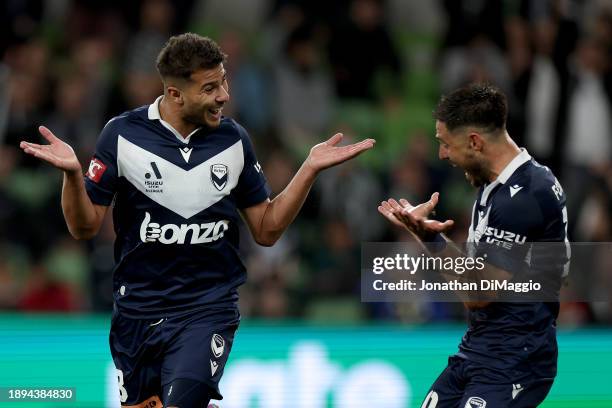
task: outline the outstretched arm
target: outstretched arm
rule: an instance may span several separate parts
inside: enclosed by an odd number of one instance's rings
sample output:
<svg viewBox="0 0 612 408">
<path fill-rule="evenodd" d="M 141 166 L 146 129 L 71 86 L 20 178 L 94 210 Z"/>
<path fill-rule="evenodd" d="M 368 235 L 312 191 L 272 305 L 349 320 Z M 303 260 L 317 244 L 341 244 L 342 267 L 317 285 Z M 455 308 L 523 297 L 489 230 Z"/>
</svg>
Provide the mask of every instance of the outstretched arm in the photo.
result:
<svg viewBox="0 0 612 408">
<path fill-rule="evenodd" d="M 52 165 L 64 172 L 61 203 L 68 230 L 75 239 L 89 239 L 96 235 L 101 225 L 108 206 L 94 205 L 89 198 L 85 189 L 81 166 L 71 146 L 59 139 L 47 127 L 39 126 L 39 132 L 50 144 L 43 145 L 22 141 L 19 145 L 24 152 Z"/>
<path fill-rule="evenodd" d="M 371 149 L 376 142 L 372 139 L 366 139 L 358 143 L 345 146 L 337 146 L 342 139 L 342 134 L 338 133 L 325 142 L 318 144 L 311 149 L 310 154 L 286 188 L 272 200 L 268 200 L 243 210 L 246 221 L 255 240 L 261 245 L 270 246 L 276 242 L 294 219 L 301 208 L 319 172 L 353 158 L 365 151 Z"/>
<path fill-rule="evenodd" d="M 454 258 L 465 257 L 464 253 L 447 237 L 443 233 L 451 228 L 454 224 L 453 220 L 440 221 L 429 219 L 439 200 L 439 193 L 435 192 L 427 202 L 414 206 L 404 199 L 397 200 L 391 199 L 381 202 L 378 211 L 393 224 L 408 230 L 425 249 L 432 248 L 428 243 L 444 240 L 447 244 L 441 252 L 436 252 L 436 256 L 444 258 Z M 487 278 L 507 279 L 511 276 L 508 272 L 487 263 L 482 271 L 475 272 L 471 275 L 467 274 L 460 275 L 443 273 L 442 276 L 449 281 L 453 280 L 478 281 L 478 277 L 474 275 L 478 273 Z M 478 309 L 486 306 L 491 302 L 482 299 L 483 295 L 494 297 L 496 293 L 492 292 L 480 294 L 476 297 L 468 293 L 458 292 L 458 295 L 468 309 Z"/>
</svg>

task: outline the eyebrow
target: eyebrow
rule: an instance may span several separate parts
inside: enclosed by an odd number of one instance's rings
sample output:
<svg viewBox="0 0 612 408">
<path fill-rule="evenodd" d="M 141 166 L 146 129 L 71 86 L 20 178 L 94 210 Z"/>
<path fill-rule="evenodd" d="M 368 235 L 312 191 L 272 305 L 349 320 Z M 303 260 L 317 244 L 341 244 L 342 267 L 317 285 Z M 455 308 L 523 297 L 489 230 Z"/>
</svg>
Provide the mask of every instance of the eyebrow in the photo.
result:
<svg viewBox="0 0 612 408">
<path fill-rule="evenodd" d="M 208 86 L 213 86 L 218 84 L 218 82 L 216 81 L 210 81 L 212 82 L 207 82 L 202 85 L 201 88 L 202 89 L 203 89 Z"/>
<path fill-rule="evenodd" d="M 210 85 L 218 85 L 219 83 L 219 81 L 215 81 L 217 80 L 213 81 L 207 82 L 202 85 L 200 89 L 204 89 L 206 87 Z M 220 82 L 223 83 L 227 76 L 225 71 L 224 71 Z"/>
</svg>

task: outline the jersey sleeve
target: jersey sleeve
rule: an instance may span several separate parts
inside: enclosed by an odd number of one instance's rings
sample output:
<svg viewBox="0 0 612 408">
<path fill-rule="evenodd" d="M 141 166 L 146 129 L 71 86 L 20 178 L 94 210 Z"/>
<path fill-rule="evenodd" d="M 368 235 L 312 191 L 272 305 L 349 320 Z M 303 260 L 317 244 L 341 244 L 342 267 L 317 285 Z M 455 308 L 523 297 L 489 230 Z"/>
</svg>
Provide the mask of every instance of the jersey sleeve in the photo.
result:
<svg viewBox="0 0 612 408">
<path fill-rule="evenodd" d="M 244 166 L 237 185 L 233 191 L 237 204 L 238 208 L 247 208 L 263 202 L 270 197 L 270 191 L 262 169 L 256 158 L 252 143 L 246 131 L 241 127 L 237 125 L 242 140 L 244 155 Z"/>
<path fill-rule="evenodd" d="M 103 128 L 96 145 L 96 150 L 89 164 L 84 176 L 86 191 L 92 202 L 99 205 L 109 206 L 112 202 L 116 191 L 118 178 L 117 167 L 117 132 L 114 131 L 114 121 L 112 120 Z"/>
<path fill-rule="evenodd" d="M 537 201 L 544 216 L 541 232 L 532 251 L 530 259 L 532 265 L 541 265 L 541 269 L 545 269 L 553 277 L 557 277 L 560 272 L 565 277 L 569 271 L 571 255 L 571 250 L 568 237 L 568 217 L 566 205 L 566 197 L 560 183 L 554 178 L 547 181 L 545 188 L 541 188 L 536 194 Z"/>
<path fill-rule="evenodd" d="M 564 206 L 565 200 L 556 198 L 553 189 L 543 185 L 533 191 L 515 194 L 514 197 L 510 196 L 491 212 L 487 228 L 481 242 L 485 243 L 478 252 L 484 251 L 487 256 L 487 262 L 510 273 L 518 279 L 519 275 L 523 278 L 536 275 L 550 277 L 557 277 L 557 272 L 562 270 L 567 261 L 567 257 L 564 243 L 567 221 Z"/>
</svg>

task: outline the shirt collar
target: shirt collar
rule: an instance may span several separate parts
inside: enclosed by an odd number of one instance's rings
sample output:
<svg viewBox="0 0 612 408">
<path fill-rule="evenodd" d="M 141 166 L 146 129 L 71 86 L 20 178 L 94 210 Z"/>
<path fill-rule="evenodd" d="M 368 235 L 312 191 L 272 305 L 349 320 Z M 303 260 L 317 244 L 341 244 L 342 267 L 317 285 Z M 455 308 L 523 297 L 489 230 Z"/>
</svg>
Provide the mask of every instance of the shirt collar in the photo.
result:
<svg viewBox="0 0 612 408">
<path fill-rule="evenodd" d="M 497 178 L 500 183 L 505 184 L 508 180 L 514 173 L 519 167 L 531 159 L 531 157 L 527 150 L 521 147 L 521 152 L 504 168 Z"/>
<path fill-rule="evenodd" d="M 159 105 L 164 95 L 160 95 L 148 108 L 148 120 L 159 120 L 162 125 L 172 132 L 179 141 L 185 144 L 189 143 L 192 136 L 201 128 L 199 127 L 192 131 L 187 137 L 183 138 L 181 134 L 173 127 L 167 122 L 162 119 L 159 109 Z"/>
<path fill-rule="evenodd" d="M 161 95 L 151 104 L 149 105 L 148 112 L 148 119 L 151 120 L 161 120 L 161 116 L 159 110 L 159 104 L 161 100 L 163 97 L 163 95 Z"/>
<path fill-rule="evenodd" d="M 521 148 L 521 152 L 515 157 L 511 161 L 501 172 L 495 180 L 489 184 L 484 187 L 481 197 L 480 202 L 480 206 L 485 206 L 487 202 L 490 195 L 497 186 L 501 184 L 505 184 L 508 180 L 520 166 L 531 159 L 531 157 L 525 148 Z"/>
</svg>

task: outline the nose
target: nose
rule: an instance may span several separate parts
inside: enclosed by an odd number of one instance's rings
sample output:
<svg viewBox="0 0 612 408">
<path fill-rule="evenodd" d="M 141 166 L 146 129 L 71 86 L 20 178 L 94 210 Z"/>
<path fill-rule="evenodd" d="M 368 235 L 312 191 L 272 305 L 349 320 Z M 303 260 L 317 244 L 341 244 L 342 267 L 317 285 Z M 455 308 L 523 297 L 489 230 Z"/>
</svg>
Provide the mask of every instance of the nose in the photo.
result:
<svg viewBox="0 0 612 408">
<path fill-rule="evenodd" d="M 442 145 L 440 145 L 439 148 L 439 159 L 442 160 L 446 160 L 449 158 L 447 149 Z"/>
<path fill-rule="evenodd" d="M 228 101 L 229 101 L 229 90 L 222 86 L 220 88 L 220 92 L 218 93 L 216 98 L 216 102 L 220 103 L 224 103 Z"/>
</svg>

